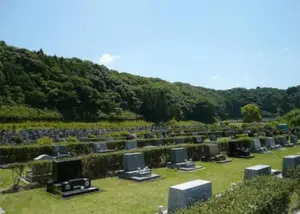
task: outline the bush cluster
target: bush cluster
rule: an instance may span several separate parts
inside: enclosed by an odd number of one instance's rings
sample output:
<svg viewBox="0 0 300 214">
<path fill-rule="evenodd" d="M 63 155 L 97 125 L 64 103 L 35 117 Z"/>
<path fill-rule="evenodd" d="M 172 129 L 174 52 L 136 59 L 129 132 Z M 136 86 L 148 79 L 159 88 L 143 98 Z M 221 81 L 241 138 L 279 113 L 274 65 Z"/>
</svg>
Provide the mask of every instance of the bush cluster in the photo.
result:
<svg viewBox="0 0 300 214">
<path fill-rule="evenodd" d="M 264 214 L 269 213 L 278 214 L 287 213 L 288 207 L 289 209 L 290 199 L 294 191 L 295 185 L 295 181 L 288 179 L 280 179 L 268 176 L 260 176 L 255 179 L 246 181 L 237 185 L 232 189 L 228 190 L 220 196 L 216 196 L 212 197 L 209 201 L 205 202 L 200 202 L 195 204 L 190 208 L 178 210 L 175 214 L 188 214 L 211 213 L 234 214 Z"/>
</svg>

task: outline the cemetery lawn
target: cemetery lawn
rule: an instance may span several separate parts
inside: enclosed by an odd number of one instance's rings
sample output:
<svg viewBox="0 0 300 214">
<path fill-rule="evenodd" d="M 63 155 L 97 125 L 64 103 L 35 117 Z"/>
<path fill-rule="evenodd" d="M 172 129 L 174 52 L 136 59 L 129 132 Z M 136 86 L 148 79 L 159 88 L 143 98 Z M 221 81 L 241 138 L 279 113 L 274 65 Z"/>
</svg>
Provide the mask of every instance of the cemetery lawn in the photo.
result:
<svg viewBox="0 0 300 214">
<path fill-rule="evenodd" d="M 155 169 L 154 172 L 162 176 L 162 179 L 153 182 L 141 183 L 137 183 L 116 178 L 109 178 L 93 180 L 91 184 L 105 190 L 105 192 L 95 193 L 70 199 L 60 199 L 49 194 L 42 188 L 11 194 L 0 195 L 0 206 L 9 214 L 62 214 L 71 213 L 76 214 L 95 213 L 108 214 L 106 213 L 116 214 L 123 213 L 121 214 L 143 213 L 152 214 L 156 212 L 159 205 L 167 206 L 169 186 L 197 179 L 212 180 L 214 194 L 215 193 L 221 192 L 228 188 L 231 183 L 242 181 L 243 178 L 244 168 L 250 166 L 258 164 L 270 164 L 272 168 L 281 170 L 282 159 L 285 155 L 300 153 L 300 146 L 289 148 L 283 151 L 273 151 L 272 154 L 255 154 L 255 157 L 251 159 L 233 159 L 232 163 L 221 164 L 197 162 L 197 165 L 205 166 L 205 170 L 193 172 L 179 172 L 164 168 Z M 2 186 L 9 184 L 10 175 L 9 171 L 1 170 L 0 175 L 3 183 Z"/>
</svg>

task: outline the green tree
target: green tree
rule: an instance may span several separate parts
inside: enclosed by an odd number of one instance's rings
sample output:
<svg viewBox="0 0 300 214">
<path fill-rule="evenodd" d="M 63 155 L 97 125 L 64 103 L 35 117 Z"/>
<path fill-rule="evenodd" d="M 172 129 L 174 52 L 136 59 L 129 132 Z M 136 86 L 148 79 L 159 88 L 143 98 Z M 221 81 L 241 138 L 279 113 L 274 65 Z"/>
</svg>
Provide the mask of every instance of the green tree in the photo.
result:
<svg viewBox="0 0 300 214">
<path fill-rule="evenodd" d="M 243 116 L 244 123 L 245 122 L 249 123 L 252 122 L 256 122 L 261 121 L 261 111 L 259 107 L 255 104 L 247 104 L 241 108 L 241 113 Z"/>
</svg>

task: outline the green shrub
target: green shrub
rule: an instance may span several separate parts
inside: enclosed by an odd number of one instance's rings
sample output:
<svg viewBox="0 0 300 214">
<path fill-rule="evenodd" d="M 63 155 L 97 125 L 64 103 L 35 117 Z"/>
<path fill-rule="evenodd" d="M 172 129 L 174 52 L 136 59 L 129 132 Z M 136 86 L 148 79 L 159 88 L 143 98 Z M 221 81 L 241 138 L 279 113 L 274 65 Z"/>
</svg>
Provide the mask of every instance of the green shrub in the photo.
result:
<svg viewBox="0 0 300 214">
<path fill-rule="evenodd" d="M 86 136 L 89 138 L 96 138 L 96 136 L 90 133 Z"/>
<path fill-rule="evenodd" d="M 71 143 L 79 142 L 78 138 L 74 136 L 69 136 L 66 138 L 66 142 Z"/>
<path fill-rule="evenodd" d="M 293 194 L 295 182 L 289 179 L 280 179 L 268 176 L 260 176 L 255 179 L 246 181 L 237 185 L 237 186 L 230 190 L 228 190 L 219 197 L 215 196 L 210 200 L 206 202 L 201 202 L 194 204 L 191 208 L 178 210 L 175 214 L 193 214 L 206 213 L 239 214 L 263 214 L 268 213 L 279 214 L 286 213 L 286 211 L 289 207 L 291 195 Z"/>
<path fill-rule="evenodd" d="M 53 144 L 53 140 L 51 138 L 47 137 L 41 137 L 43 138 L 38 139 L 36 143 L 39 145 L 52 145 Z"/>
</svg>

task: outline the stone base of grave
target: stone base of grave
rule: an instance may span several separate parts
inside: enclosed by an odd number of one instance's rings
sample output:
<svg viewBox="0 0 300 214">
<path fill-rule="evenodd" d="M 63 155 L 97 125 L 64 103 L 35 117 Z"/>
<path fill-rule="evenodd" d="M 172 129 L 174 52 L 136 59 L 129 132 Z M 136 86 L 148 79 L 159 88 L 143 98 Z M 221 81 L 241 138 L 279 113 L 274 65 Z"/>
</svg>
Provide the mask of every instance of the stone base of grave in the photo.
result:
<svg viewBox="0 0 300 214">
<path fill-rule="evenodd" d="M 226 160 L 222 160 L 214 161 L 217 163 L 222 164 L 232 162 L 232 160 L 230 159 L 224 159 Z"/>
<path fill-rule="evenodd" d="M 58 183 L 54 183 L 50 181 L 48 182 L 46 187 L 46 191 L 50 193 L 59 195 L 63 197 L 64 198 L 68 198 L 74 196 L 86 194 L 99 191 L 101 192 L 105 190 L 100 190 L 99 188 L 91 186 L 92 185 L 85 186 L 84 182 L 87 181 L 91 182 L 90 181 L 90 180 L 85 178 L 81 178 L 79 179 L 75 179 L 67 181 L 69 182 Z M 66 191 L 63 191 L 63 189 L 66 185 L 66 183 L 70 185 L 70 190 Z"/>
<path fill-rule="evenodd" d="M 118 173 L 118 177 L 123 179 L 135 181 L 139 182 L 150 181 L 156 180 L 160 178 L 160 176 L 156 174 L 146 175 L 144 176 L 138 175 L 138 170 L 134 171 L 121 171 Z"/>
<path fill-rule="evenodd" d="M 281 174 L 281 171 L 275 169 L 271 169 L 271 175 L 272 175 L 276 176 Z"/>
<path fill-rule="evenodd" d="M 203 166 L 187 167 L 185 167 L 185 162 L 181 163 L 174 163 L 168 162 L 166 166 L 171 169 L 177 169 L 183 171 L 190 171 L 203 170 L 204 168 Z"/>
<path fill-rule="evenodd" d="M 114 150 L 106 149 L 108 150 L 99 150 L 95 153 L 103 153 L 114 152 Z"/>
<path fill-rule="evenodd" d="M 43 175 L 34 175 L 31 173 L 26 174 L 23 178 L 22 176 L 22 180 L 26 182 L 27 183 L 40 182 L 42 180 L 46 181 L 50 179 L 51 179 L 51 175 L 52 175 L 51 173 Z"/>
<path fill-rule="evenodd" d="M 0 164 L 0 169 L 9 169 L 10 164 L 2 164 L 1 166 Z"/>
<path fill-rule="evenodd" d="M 285 144 L 284 147 L 294 147 L 296 145 L 292 143 L 288 143 L 290 144 Z"/>
<path fill-rule="evenodd" d="M 255 157 L 254 155 L 247 155 L 249 156 L 245 155 L 233 155 L 229 157 L 233 157 L 238 158 L 249 159 Z"/>
</svg>

